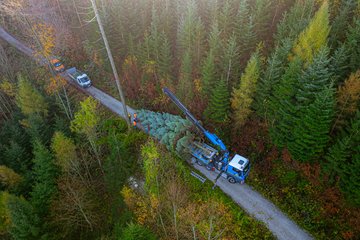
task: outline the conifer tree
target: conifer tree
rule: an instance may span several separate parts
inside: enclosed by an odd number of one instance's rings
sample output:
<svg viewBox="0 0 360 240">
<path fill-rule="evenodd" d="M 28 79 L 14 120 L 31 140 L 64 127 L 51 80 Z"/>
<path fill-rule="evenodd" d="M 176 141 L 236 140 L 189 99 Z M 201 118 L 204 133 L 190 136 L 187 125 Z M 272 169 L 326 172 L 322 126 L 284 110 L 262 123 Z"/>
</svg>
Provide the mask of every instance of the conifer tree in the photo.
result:
<svg viewBox="0 0 360 240">
<path fill-rule="evenodd" d="M 21 110 L 25 115 L 29 115 L 33 113 L 40 113 L 44 115 L 47 115 L 48 109 L 47 103 L 42 95 L 29 83 L 27 79 L 20 75 L 19 74 L 18 92 L 16 97 L 17 103 Z"/>
<path fill-rule="evenodd" d="M 351 72 L 353 72 L 357 71 L 360 67 L 360 18 L 355 18 L 354 23 L 354 24 L 349 30 L 347 34 L 347 39 L 345 43 L 346 46 L 350 54 L 349 65 Z"/>
<path fill-rule="evenodd" d="M 193 68 L 192 64 L 191 53 L 187 50 L 184 55 L 181 63 L 180 76 L 178 86 L 178 92 L 179 98 L 184 99 L 185 99 L 185 104 L 187 104 L 191 103 L 193 96 L 193 83 L 192 74 Z"/>
<path fill-rule="evenodd" d="M 234 126 L 237 128 L 241 127 L 246 121 L 252 111 L 251 107 L 253 102 L 257 86 L 257 82 L 259 78 L 260 74 L 260 61 L 258 53 L 255 53 L 250 59 L 240 80 L 239 88 L 233 90 L 231 101 L 231 105 L 233 112 Z"/>
<path fill-rule="evenodd" d="M 207 117 L 215 122 L 220 122 L 218 123 L 225 122 L 228 118 L 228 116 L 230 108 L 230 98 L 228 90 L 224 79 L 221 79 L 217 84 L 217 85 L 213 90 L 209 98 L 209 104 L 205 112 L 205 113 Z"/>
<path fill-rule="evenodd" d="M 166 85 L 173 86 L 173 80 L 174 78 L 172 72 L 172 58 L 170 42 L 169 41 L 165 34 L 166 33 L 162 33 L 162 42 L 160 48 L 158 64 L 159 71 L 161 80 L 163 80 L 164 81 Z"/>
<path fill-rule="evenodd" d="M 190 0 L 187 5 L 185 11 L 182 16 L 180 20 L 178 31 L 178 46 L 179 52 L 178 51 L 179 56 L 185 56 L 187 51 L 189 53 L 195 69 L 199 66 L 202 56 L 203 52 L 204 40 L 204 27 L 200 17 L 197 16 L 197 8 L 196 4 L 194 0 Z"/>
<path fill-rule="evenodd" d="M 274 86 L 274 91 L 273 96 L 270 97 L 269 102 L 269 120 L 271 124 L 269 132 L 272 140 L 276 145 L 280 147 L 284 147 L 289 142 L 293 140 L 292 130 L 296 121 L 296 104 L 293 99 L 296 93 L 296 80 L 300 77 L 302 69 L 302 62 L 298 57 L 289 63 L 289 65 L 284 74 L 281 78 L 279 83 Z"/>
<path fill-rule="evenodd" d="M 273 93 L 273 90 L 279 83 L 283 74 L 284 74 L 286 68 L 283 66 L 286 66 L 289 52 L 290 52 L 292 47 L 292 43 L 290 39 L 284 39 L 284 41 L 279 44 L 271 55 L 267 61 L 267 67 L 263 75 L 259 79 L 258 85 L 257 92 L 255 96 L 255 107 L 258 114 L 266 119 L 270 117 L 269 112 L 270 108 L 269 103 L 270 105 L 270 99 Z"/>
<path fill-rule="evenodd" d="M 340 188 L 344 193 L 349 202 L 351 202 L 359 206 L 360 204 L 359 178 L 360 174 L 359 170 L 360 158 L 360 113 L 359 110 L 352 120 L 350 125 L 342 132 L 337 140 L 330 148 L 325 158 L 327 161 L 325 164 L 326 173 L 330 175 L 332 181 L 335 175 L 340 177 Z"/>
<path fill-rule="evenodd" d="M 332 48 L 334 48 L 338 47 L 339 43 L 343 43 L 345 40 L 346 35 L 344 35 L 344 31 L 347 31 L 347 29 L 350 23 L 353 12 L 355 10 L 356 4 L 351 0 L 349 1 L 343 1 L 343 2 L 339 10 L 339 12 L 335 17 L 332 22 L 331 29 L 329 36 L 329 43 Z"/>
<path fill-rule="evenodd" d="M 350 71 L 349 60 L 349 58 L 351 54 L 346 46 L 347 45 L 341 45 L 335 50 L 330 59 L 330 65 L 329 67 L 335 84 L 337 84 L 347 78 L 348 75 Z"/>
<path fill-rule="evenodd" d="M 31 193 L 31 203 L 39 217 L 45 217 L 48 213 L 48 208 L 54 195 L 56 191 L 56 183 L 57 169 L 54 164 L 52 155 L 46 147 L 37 141 L 34 145 L 34 166 L 33 168 L 35 184 Z"/>
<path fill-rule="evenodd" d="M 307 27 L 311 19 L 315 7 L 314 0 L 297 0 L 290 10 L 284 14 L 284 16 L 277 26 L 277 32 L 275 36 L 276 43 L 279 43 L 285 39 L 295 40 L 298 35 Z"/>
<path fill-rule="evenodd" d="M 316 13 L 307 27 L 299 36 L 293 49 L 293 53 L 301 58 L 305 64 L 312 62 L 315 56 L 322 47 L 326 45 L 330 29 L 329 22 L 329 15 L 328 4 L 326 0 L 319 9 Z"/>
<path fill-rule="evenodd" d="M 230 90 L 234 85 L 235 85 L 237 80 L 239 77 L 239 63 L 238 65 L 239 59 L 239 53 L 236 39 L 235 35 L 232 35 L 229 39 L 227 43 L 225 44 L 223 53 L 221 61 L 222 65 L 222 73 L 221 75 L 225 77 L 226 83 L 226 84 Z"/>
<path fill-rule="evenodd" d="M 326 47 L 319 50 L 319 53 L 314 57 L 313 61 L 303 73 L 298 80 L 297 86 L 298 88 L 296 96 L 297 103 L 301 108 L 302 106 L 306 107 L 313 102 L 319 92 L 331 83 L 332 78 L 331 73 L 329 69 L 329 63 L 330 61 L 328 57 L 329 51 Z"/>
<path fill-rule="evenodd" d="M 208 97 L 208 93 L 213 89 L 216 82 L 217 78 L 215 63 L 215 58 L 212 50 L 210 50 L 207 57 L 205 59 L 203 63 L 201 71 L 202 77 L 203 94 Z"/>
<path fill-rule="evenodd" d="M 233 21 L 235 13 L 234 12 L 234 8 L 231 4 L 230 1 L 225 1 L 222 6 L 219 13 L 217 15 L 217 21 L 219 25 L 219 29 L 221 29 L 221 39 L 228 39 L 230 38 L 233 31 L 234 25 L 234 21 Z"/>
<path fill-rule="evenodd" d="M 25 199 L 10 195 L 7 201 L 7 207 L 9 210 L 10 215 L 11 223 L 10 233 L 14 239 L 25 240 L 35 240 L 40 239 L 40 221 L 33 208 L 30 203 L 25 200 Z"/>
<path fill-rule="evenodd" d="M 329 135 L 334 114 L 334 91 L 330 85 L 316 95 L 315 101 L 303 107 L 301 114 L 293 128 L 293 141 L 288 143 L 288 148 L 292 156 L 296 159 L 305 162 L 313 160 L 323 152 L 330 138 Z"/>
<path fill-rule="evenodd" d="M 218 24 L 219 23 L 215 20 L 214 20 L 211 26 L 211 27 L 208 39 L 209 45 L 209 51 L 213 51 L 212 52 L 215 58 L 219 56 L 222 44 L 220 37 L 220 30 Z"/>
<path fill-rule="evenodd" d="M 266 36 L 266 32 L 269 31 L 269 28 L 271 20 L 271 14 L 270 16 L 271 10 L 271 1 L 269 0 L 257 0 L 255 1 L 254 12 L 254 23 L 257 37 L 258 36 L 262 41 Z"/>
</svg>

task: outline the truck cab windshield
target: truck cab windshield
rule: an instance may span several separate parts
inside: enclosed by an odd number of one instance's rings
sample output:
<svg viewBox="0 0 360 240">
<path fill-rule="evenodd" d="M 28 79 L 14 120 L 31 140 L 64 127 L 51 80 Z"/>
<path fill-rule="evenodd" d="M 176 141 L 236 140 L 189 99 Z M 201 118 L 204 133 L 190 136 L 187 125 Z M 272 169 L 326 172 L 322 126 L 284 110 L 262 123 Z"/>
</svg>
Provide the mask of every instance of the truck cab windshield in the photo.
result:
<svg viewBox="0 0 360 240">
<path fill-rule="evenodd" d="M 53 65 L 56 67 L 57 67 L 61 66 L 61 62 L 57 62 Z"/>
<path fill-rule="evenodd" d="M 89 79 L 86 77 L 82 77 L 84 78 L 79 78 L 79 82 L 81 83 L 85 83 L 89 82 Z"/>
</svg>

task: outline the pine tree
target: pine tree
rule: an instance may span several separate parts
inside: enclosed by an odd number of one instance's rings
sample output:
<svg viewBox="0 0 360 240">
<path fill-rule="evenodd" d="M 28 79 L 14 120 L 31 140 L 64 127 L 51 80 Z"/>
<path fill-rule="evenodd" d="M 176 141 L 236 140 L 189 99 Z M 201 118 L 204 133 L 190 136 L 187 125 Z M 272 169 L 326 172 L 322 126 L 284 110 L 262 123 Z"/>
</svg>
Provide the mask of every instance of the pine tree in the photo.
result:
<svg viewBox="0 0 360 240">
<path fill-rule="evenodd" d="M 329 59 L 328 57 L 329 51 L 326 47 L 319 50 L 319 53 L 315 57 L 312 62 L 304 72 L 298 80 L 297 86 L 298 90 L 296 96 L 297 103 L 298 105 L 306 107 L 313 102 L 317 95 L 325 86 L 329 86 L 331 82 L 332 78 L 329 68 Z"/>
<path fill-rule="evenodd" d="M 25 240 L 35 240 L 40 239 L 40 229 L 39 225 L 40 221 L 33 208 L 30 203 L 25 200 L 25 199 L 10 195 L 7 201 L 7 207 L 10 213 L 11 225 L 10 233 L 14 239 Z"/>
<path fill-rule="evenodd" d="M 202 76 L 202 80 L 203 92 L 204 96 L 208 96 L 208 93 L 213 89 L 217 79 L 216 69 L 215 62 L 215 58 L 212 50 L 211 49 L 207 56 L 205 59 L 203 63 L 201 72 Z"/>
<path fill-rule="evenodd" d="M 269 31 L 269 27 L 271 22 L 271 14 L 270 16 L 271 10 L 271 1 L 269 0 L 257 0 L 255 1 L 254 14 L 254 23 L 256 31 L 256 35 L 262 40 L 266 38 L 267 31 Z"/>
<path fill-rule="evenodd" d="M 180 73 L 180 77 L 178 85 L 178 94 L 179 98 L 184 99 L 185 99 L 185 104 L 187 105 L 192 102 L 193 94 L 193 81 L 192 74 L 193 68 L 191 54 L 189 51 L 186 51 L 183 57 L 181 65 Z"/>
<path fill-rule="evenodd" d="M 173 86 L 174 82 L 174 77 L 172 73 L 172 60 L 171 47 L 169 42 L 165 34 L 163 32 L 162 37 L 163 41 L 162 42 L 160 48 L 159 58 L 158 65 L 161 81 L 162 79 L 164 83 L 169 86 Z"/>
<path fill-rule="evenodd" d="M 297 80 L 300 76 L 302 72 L 302 61 L 298 58 L 290 62 L 289 65 L 284 74 L 281 78 L 279 83 L 274 86 L 274 91 L 273 96 L 270 97 L 269 102 L 269 120 L 271 124 L 269 131 L 272 140 L 277 146 L 282 147 L 286 146 L 293 138 L 292 130 L 297 119 L 297 111 L 296 104 L 294 101 L 294 97 L 296 93 L 296 86 Z"/>
<path fill-rule="evenodd" d="M 323 152 L 330 138 L 329 135 L 334 114 L 334 91 L 330 85 L 317 94 L 314 102 L 309 104 L 303 108 L 301 114 L 293 128 L 293 141 L 288 143 L 288 148 L 293 158 L 305 162 L 313 160 Z"/>
<path fill-rule="evenodd" d="M 224 76 L 226 80 L 226 84 L 230 90 L 234 85 L 235 85 L 239 77 L 239 53 L 236 38 L 233 34 L 229 39 L 224 48 L 223 54 L 221 59 L 222 67 L 221 75 Z"/>
<path fill-rule="evenodd" d="M 267 67 L 262 77 L 260 77 L 258 84 L 257 92 L 255 96 L 255 107 L 259 115 L 266 119 L 270 117 L 269 112 L 270 108 L 269 103 L 270 105 L 270 99 L 273 93 L 273 89 L 278 85 L 285 70 L 284 66 L 287 64 L 288 59 L 288 55 L 292 47 L 292 43 L 290 39 L 285 39 L 281 44 L 276 47 L 274 51 L 268 59 L 267 62 Z"/>
<path fill-rule="evenodd" d="M 311 21 L 307 27 L 299 36 L 293 49 L 293 53 L 301 58 L 305 64 L 312 62 L 315 56 L 322 47 L 326 45 L 330 29 L 329 22 L 329 15 L 328 4 L 325 0 L 324 2 Z"/>
<path fill-rule="evenodd" d="M 198 69 L 202 56 L 203 52 L 204 40 L 204 28 L 203 24 L 201 20 L 197 15 L 197 8 L 196 4 L 194 0 L 190 0 L 186 7 L 186 9 L 181 18 L 178 29 L 178 47 L 179 51 L 177 55 L 182 56 L 186 55 L 187 52 L 190 53 L 191 58 L 193 63 L 194 69 Z"/>
<path fill-rule="evenodd" d="M 230 98 L 228 90 L 224 79 L 221 79 L 213 90 L 209 98 L 209 104 L 205 112 L 205 113 L 207 117 L 215 122 L 221 123 L 227 121 L 230 108 Z"/>
<path fill-rule="evenodd" d="M 221 29 L 221 34 L 220 32 L 221 38 L 222 39 L 228 39 L 231 37 L 233 30 L 234 26 L 234 22 L 233 20 L 235 16 L 234 10 L 235 8 L 231 5 L 230 1 L 225 1 L 222 6 L 220 11 L 217 15 L 217 21 L 219 25 L 219 29 Z"/>
<path fill-rule="evenodd" d="M 339 82 L 344 81 L 348 75 L 350 71 L 349 60 L 349 58 L 351 54 L 346 46 L 347 45 L 341 45 L 336 49 L 331 57 L 330 61 L 330 65 L 329 67 L 335 84 L 337 85 Z"/>
<path fill-rule="evenodd" d="M 29 115 L 33 113 L 37 113 L 45 115 L 47 115 L 48 110 L 48 106 L 43 96 L 29 83 L 27 79 L 20 75 L 19 74 L 18 92 L 16 97 L 17 103 L 17 104 L 21 110 L 25 115 Z"/>
<path fill-rule="evenodd" d="M 360 204 L 359 178 L 360 174 L 359 170 L 360 158 L 360 113 L 359 110 L 352 120 L 350 125 L 341 133 L 339 138 L 336 141 L 330 148 L 325 158 L 326 160 L 325 167 L 326 173 L 330 175 L 331 180 L 336 176 L 340 176 L 340 188 L 344 193 L 349 202 L 351 202 L 359 206 Z"/>
<path fill-rule="evenodd" d="M 284 14 L 284 16 L 277 26 L 277 32 L 275 36 L 276 43 L 280 43 L 285 39 L 295 40 L 298 35 L 308 26 L 315 8 L 314 0 L 297 0 L 290 10 Z"/>
<path fill-rule="evenodd" d="M 331 30 L 329 36 L 329 44 L 332 48 L 336 48 L 339 44 L 344 42 L 345 40 L 346 35 L 344 35 L 344 31 L 347 31 L 348 26 L 350 25 L 351 17 L 352 16 L 355 9 L 356 5 L 354 1 L 350 0 L 351 1 L 344 1 L 341 6 L 339 12 L 336 16 L 332 22 Z"/>
<path fill-rule="evenodd" d="M 220 32 L 218 24 L 219 23 L 215 20 L 214 20 L 211 26 L 211 27 L 208 39 L 209 45 L 209 51 L 213 51 L 212 52 L 215 58 L 219 56 L 222 44 L 222 42 L 220 38 Z"/>
<path fill-rule="evenodd" d="M 157 239 L 155 235 L 149 230 L 143 226 L 138 224 L 130 223 L 124 230 L 121 237 L 118 239 L 129 240 L 155 240 Z"/>
<path fill-rule="evenodd" d="M 357 71 L 360 67 L 360 18 L 358 18 L 354 20 L 354 24 L 353 25 L 349 30 L 347 34 L 347 39 L 345 43 L 346 46 L 350 54 L 349 65 L 351 72 L 353 72 Z"/>
<path fill-rule="evenodd" d="M 256 51 L 252 56 L 247 65 L 244 72 L 241 77 L 240 81 L 239 88 L 233 90 L 232 95 L 231 101 L 231 105 L 233 112 L 233 116 L 234 121 L 233 123 L 236 128 L 240 128 L 246 121 L 249 116 L 252 112 L 251 108 L 253 103 L 255 92 L 256 92 L 257 84 L 260 74 L 260 62 L 259 55 Z"/>
<path fill-rule="evenodd" d="M 37 141 L 34 145 L 34 166 L 33 168 L 35 184 L 31 193 L 31 202 L 34 209 L 38 216 L 43 217 L 48 214 L 48 208 L 56 191 L 56 183 L 57 169 L 54 164 L 52 155 L 46 147 Z"/>
</svg>

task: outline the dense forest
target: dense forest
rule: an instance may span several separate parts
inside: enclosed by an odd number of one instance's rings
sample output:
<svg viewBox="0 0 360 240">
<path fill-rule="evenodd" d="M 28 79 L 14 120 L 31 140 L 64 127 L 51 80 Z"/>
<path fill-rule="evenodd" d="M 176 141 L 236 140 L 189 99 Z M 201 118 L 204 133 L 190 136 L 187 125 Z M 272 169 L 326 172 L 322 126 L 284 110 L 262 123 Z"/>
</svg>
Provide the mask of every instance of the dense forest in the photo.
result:
<svg viewBox="0 0 360 240">
<path fill-rule="evenodd" d="M 96 1 L 128 104 L 135 108 L 180 115 L 176 108 L 162 92 L 163 86 L 171 89 L 206 127 L 222 138 L 231 149 L 251 159 L 252 168 L 247 183 L 268 198 L 317 239 L 357 239 L 360 233 L 360 0 L 104 0 Z M 0 39 L 0 237 L 6 239 L 273 239 L 271 233 L 261 224 L 248 215 L 218 189 L 212 190 L 209 182 L 203 185 L 190 175 L 191 168 L 175 152 L 138 130 L 128 129 L 126 123 L 91 98 L 79 92 L 46 66 L 41 66 Z M 85 0 L 2 0 L 0 6 L 0 25 L 43 57 L 58 56 L 68 68 L 74 66 L 87 72 L 96 87 L 115 97 L 118 93 L 91 1 Z M 139 189 L 132 187 L 130 179 L 138 179 Z"/>
</svg>

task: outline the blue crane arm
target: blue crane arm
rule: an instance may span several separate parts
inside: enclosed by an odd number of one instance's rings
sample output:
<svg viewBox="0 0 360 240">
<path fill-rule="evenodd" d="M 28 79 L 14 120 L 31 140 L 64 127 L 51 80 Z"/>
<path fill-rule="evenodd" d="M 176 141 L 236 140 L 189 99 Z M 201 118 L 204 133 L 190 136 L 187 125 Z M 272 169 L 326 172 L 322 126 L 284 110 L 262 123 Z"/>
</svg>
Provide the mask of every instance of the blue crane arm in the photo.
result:
<svg viewBox="0 0 360 240">
<path fill-rule="evenodd" d="M 204 128 L 201 124 L 190 112 L 180 101 L 168 88 L 163 88 L 163 92 L 171 99 L 186 116 L 188 120 L 192 122 L 209 140 L 213 145 L 219 146 L 222 151 L 228 152 L 228 151 L 225 145 L 220 138 L 218 138 L 216 134 L 211 133 Z"/>
</svg>

